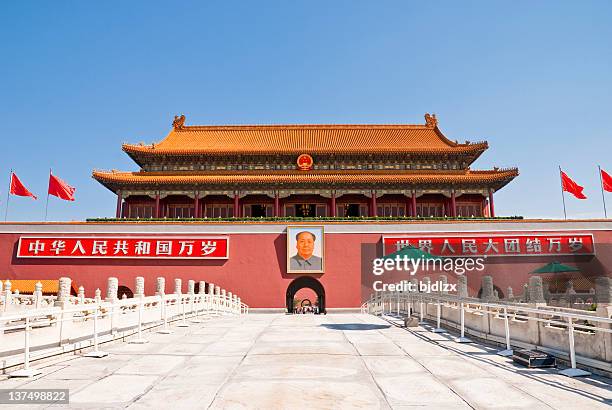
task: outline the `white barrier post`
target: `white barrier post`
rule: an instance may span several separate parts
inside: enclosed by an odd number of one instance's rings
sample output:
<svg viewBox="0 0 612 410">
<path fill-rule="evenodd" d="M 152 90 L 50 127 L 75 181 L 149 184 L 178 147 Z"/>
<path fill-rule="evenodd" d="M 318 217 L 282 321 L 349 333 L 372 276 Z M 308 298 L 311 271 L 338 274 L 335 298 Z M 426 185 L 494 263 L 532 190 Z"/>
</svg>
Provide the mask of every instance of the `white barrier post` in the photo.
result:
<svg viewBox="0 0 612 410">
<path fill-rule="evenodd" d="M 396 311 L 398 318 L 400 315 L 400 293 L 398 289 L 397 294 L 397 307 Z"/>
<path fill-rule="evenodd" d="M 97 304 L 94 311 L 94 324 L 93 322 L 94 330 L 94 350 L 83 355 L 85 357 L 101 358 L 108 356 L 108 353 L 99 350 L 98 335 L 98 311 L 99 307 Z"/>
<path fill-rule="evenodd" d="M 575 377 L 588 376 L 592 373 L 576 368 L 575 346 L 574 341 L 574 332 L 573 319 L 570 317 L 568 317 L 569 346 L 570 350 L 570 354 L 571 368 L 560 371 L 559 374 L 561 374 L 570 377 Z"/>
<path fill-rule="evenodd" d="M 135 339 L 130 341 L 129 343 L 134 344 L 144 344 L 148 343 L 148 340 L 142 338 L 142 314 L 144 306 L 143 303 L 143 296 L 139 296 L 138 313 L 138 337 Z"/>
<path fill-rule="evenodd" d="M 420 296 L 420 320 L 418 324 L 421 325 L 426 324 L 425 320 L 424 319 L 424 307 L 423 298 L 424 297 Z"/>
<path fill-rule="evenodd" d="M 410 293 L 408 296 L 408 309 L 407 313 L 408 317 L 412 317 L 412 296 Z"/>
<path fill-rule="evenodd" d="M 24 359 L 24 368 L 16 371 L 9 374 L 9 377 L 33 377 L 41 374 L 42 372 L 36 369 L 32 369 L 29 367 L 30 351 L 30 337 L 29 333 L 30 327 L 30 318 L 26 316 L 25 321 L 24 333 L 25 333 Z"/>
<path fill-rule="evenodd" d="M 433 330 L 434 333 L 443 333 L 446 331 L 442 328 L 441 327 L 441 304 L 440 300 L 438 300 L 437 305 L 437 325 L 436 329 Z"/>
<path fill-rule="evenodd" d="M 509 321 L 508 316 L 507 309 L 505 306 L 503 310 L 504 314 L 505 338 L 506 340 L 506 349 L 501 351 L 497 352 L 497 354 L 504 357 L 508 357 L 513 355 L 513 350 L 511 347 L 510 338 Z"/>
<path fill-rule="evenodd" d="M 460 304 L 460 309 L 461 335 L 457 340 L 458 343 L 470 343 L 472 342 L 469 338 L 465 337 L 465 315 L 464 304 L 462 301 Z"/>
</svg>

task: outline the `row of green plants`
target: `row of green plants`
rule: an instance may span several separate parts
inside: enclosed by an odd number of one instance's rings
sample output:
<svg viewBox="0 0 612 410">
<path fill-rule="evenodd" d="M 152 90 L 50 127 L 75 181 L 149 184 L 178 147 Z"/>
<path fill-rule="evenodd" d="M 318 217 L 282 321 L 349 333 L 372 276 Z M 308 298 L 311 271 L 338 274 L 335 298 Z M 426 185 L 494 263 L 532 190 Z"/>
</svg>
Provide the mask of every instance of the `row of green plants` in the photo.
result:
<svg viewBox="0 0 612 410">
<path fill-rule="evenodd" d="M 503 220 L 519 220 L 524 218 L 520 216 L 492 217 L 393 217 L 369 217 L 363 216 L 361 217 L 242 217 L 236 218 L 232 217 L 218 218 L 145 218 L 141 219 L 137 218 L 89 218 L 86 222 L 137 222 L 148 223 L 171 222 L 221 222 L 225 221 L 230 222 L 261 222 L 277 221 L 281 222 L 322 221 L 346 221 L 351 222 L 374 221 L 438 221 L 459 220 L 480 221 Z"/>
</svg>

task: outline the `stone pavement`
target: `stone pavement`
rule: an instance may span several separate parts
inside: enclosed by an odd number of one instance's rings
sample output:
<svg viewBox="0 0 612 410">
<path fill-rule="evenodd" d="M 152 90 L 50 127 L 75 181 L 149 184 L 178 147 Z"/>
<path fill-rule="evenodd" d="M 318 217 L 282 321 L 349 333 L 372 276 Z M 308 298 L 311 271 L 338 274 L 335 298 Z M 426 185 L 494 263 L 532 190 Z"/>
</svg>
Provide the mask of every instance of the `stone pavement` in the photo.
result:
<svg viewBox="0 0 612 410">
<path fill-rule="evenodd" d="M 421 328 L 407 330 L 395 327 L 376 317 L 356 314 L 331 314 L 326 316 L 267 314 L 252 314 L 247 316 L 215 318 L 188 328 L 175 328 L 172 335 L 145 334 L 150 343 L 144 345 L 117 343 L 103 348 L 112 355 L 102 359 L 71 357 L 40 367 L 44 373 L 34 380 L 0 379 L 0 388 L 70 388 L 70 408 L 182 409 L 203 408 L 285 409 L 406 408 L 419 406 L 438 409 L 472 408 L 586 409 L 607 408 L 612 404 L 612 393 L 609 379 L 598 377 L 571 379 L 556 374 L 556 370 L 527 369 L 513 365 L 509 359 L 494 355 L 494 350 L 475 344 L 456 344 L 447 334 L 435 334 Z M 22 405 L 14 408 L 46 408 Z"/>
</svg>

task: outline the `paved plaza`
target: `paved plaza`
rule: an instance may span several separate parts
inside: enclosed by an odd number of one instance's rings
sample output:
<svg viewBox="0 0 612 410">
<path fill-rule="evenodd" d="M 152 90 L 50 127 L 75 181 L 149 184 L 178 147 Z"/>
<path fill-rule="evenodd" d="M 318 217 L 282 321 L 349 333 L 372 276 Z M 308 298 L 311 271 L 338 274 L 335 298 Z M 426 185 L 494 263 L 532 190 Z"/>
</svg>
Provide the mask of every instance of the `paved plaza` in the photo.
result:
<svg viewBox="0 0 612 410">
<path fill-rule="evenodd" d="M 572 379 L 557 374 L 557 370 L 536 370 L 516 366 L 508 359 L 495 355 L 493 349 L 475 344 L 457 344 L 447 334 L 435 334 L 423 328 L 404 329 L 396 327 L 374 316 L 354 314 L 332 314 L 325 316 L 269 314 L 253 314 L 244 316 L 214 318 L 187 328 L 173 328 L 174 333 L 167 335 L 147 333 L 148 344 L 115 343 L 103 347 L 111 356 L 100 359 L 71 356 L 38 366 L 44 373 L 34 380 L 0 379 L 0 388 L 70 388 L 70 406 L 75 408 L 184 409 L 190 408 L 321 409 L 366 408 L 410 408 L 419 406 L 440 409 L 473 408 L 585 409 L 608 408 L 612 401 L 611 380 L 599 377 Z M 50 406 L 24 406 L 18 408 L 42 408 Z"/>
</svg>

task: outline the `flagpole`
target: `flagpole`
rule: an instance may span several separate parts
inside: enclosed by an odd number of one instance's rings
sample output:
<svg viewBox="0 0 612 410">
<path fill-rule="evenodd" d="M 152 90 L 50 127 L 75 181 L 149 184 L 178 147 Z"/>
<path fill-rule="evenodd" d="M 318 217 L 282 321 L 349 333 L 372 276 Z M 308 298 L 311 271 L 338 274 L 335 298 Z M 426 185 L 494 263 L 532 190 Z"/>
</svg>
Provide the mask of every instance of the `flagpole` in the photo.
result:
<svg viewBox="0 0 612 410">
<path fill-rule="evenodd" d="M 607 219 L 607 214 L 605 198 L 603 186 L 603 182 L 602 173 L 600 165 L 598 165 L 599 174 L 600 178 L 600 183 L 602 196 L 602 200 L 603 204 L 604 212 L 605 219 Z"/>
<path fill-rule="evenodd" d="M 7 191 L 7 198 L 6 205 L 5 216 L 4 220 L 6 223 L 7 219 L 8 211 L 9 206 L 10 194 L 12 179 L 13 169 L 11 169 L 9 179 L 9 187 Z"/>
<path fill-rule="evenodd" d="M 46 198 L 45 215 L 45 223 L 47 220 L 48 211 L 49 197 L 49 189 L 48 187 L 47 200 Z M 50 173 L 49 175 L 51 178 L 52 172 L 50 168 Z"/>
<path fill-rule="evenodd" d="M 560 165 L 559 167 L 560 177 L 561 183 L 561 187 L 563 206 L 564 213 L 564 217 L 567 221 L 566 207 L 564 197 L 563 182 L 562 175 L 562 171 Z"/>
</svg>

